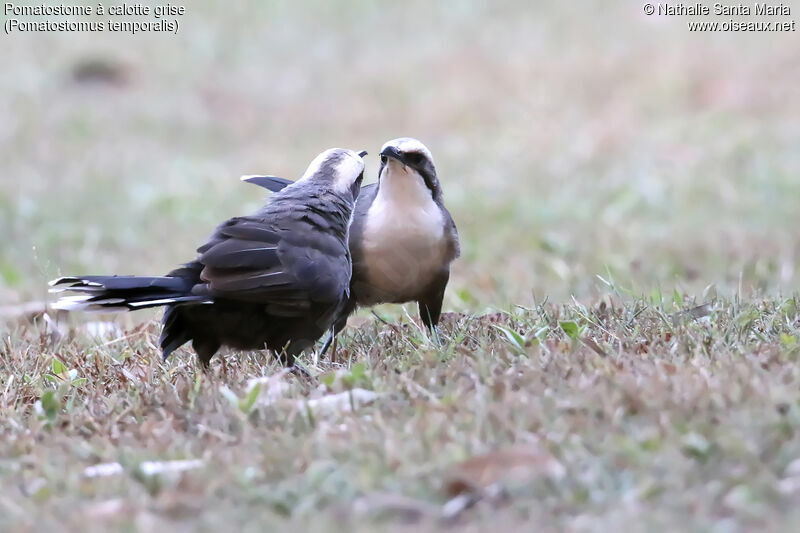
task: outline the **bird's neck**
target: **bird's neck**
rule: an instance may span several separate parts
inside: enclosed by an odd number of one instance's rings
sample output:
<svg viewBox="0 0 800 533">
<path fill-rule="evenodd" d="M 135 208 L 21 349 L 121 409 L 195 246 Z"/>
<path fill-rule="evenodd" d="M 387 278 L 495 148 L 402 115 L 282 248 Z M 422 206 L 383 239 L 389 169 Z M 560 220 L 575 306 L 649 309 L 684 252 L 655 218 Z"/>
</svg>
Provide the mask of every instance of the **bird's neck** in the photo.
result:
<svg viewBox="0 0 800 533">
<path fill-rule="evenodd" d="M 385 169 L 381 178 L 375 202 L 381 204 L 394 204 L 400 207 L 419 207 L 424 206 L 433 201 L 432 193 L 425 184 L 424 179 L 414 170 L 407 167 L 395 168 L 391 166 Z"/>
</svg>

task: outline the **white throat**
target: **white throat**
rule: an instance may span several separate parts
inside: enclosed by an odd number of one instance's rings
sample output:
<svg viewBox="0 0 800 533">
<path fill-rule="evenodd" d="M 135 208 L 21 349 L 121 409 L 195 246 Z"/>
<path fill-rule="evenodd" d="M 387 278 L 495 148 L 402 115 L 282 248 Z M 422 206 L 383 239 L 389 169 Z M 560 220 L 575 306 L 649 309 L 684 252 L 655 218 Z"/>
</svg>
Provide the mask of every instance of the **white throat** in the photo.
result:
<svg viewBox="0 0 800 533">
<path fill-rule="evenodd" d="M 379 191 L 373 203 L 373 207 L 378 203 L 392 204 L 398 207 L 417 208 L 427 206 L 429 203 L 438 208 L 432 200 L 432 194 L 426 185 L 422 176 L 415 170 L 406 166 L 394 159 L 390 159 L 380 177 Z"/>
</svg>

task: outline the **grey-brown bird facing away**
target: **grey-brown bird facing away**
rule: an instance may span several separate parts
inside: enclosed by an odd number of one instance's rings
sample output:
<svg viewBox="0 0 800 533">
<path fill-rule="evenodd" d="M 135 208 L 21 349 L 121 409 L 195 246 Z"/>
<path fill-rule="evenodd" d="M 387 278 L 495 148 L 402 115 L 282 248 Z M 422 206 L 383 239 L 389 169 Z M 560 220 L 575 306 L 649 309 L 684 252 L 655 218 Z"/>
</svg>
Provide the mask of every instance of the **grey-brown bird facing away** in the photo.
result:
<svg viewBox="0 0 800 533">
<path fill-rule="evenodd" d="M 79 294 L 61 298 L 53 307 L 68 310 L 134 310 L 166 305 L 160 344 L 164 359 L 189 340 L 204 368 L 221 346 L 245 350 L 266 348 L 275 352 L 283 364 L 293 366 L 297 355 L 314 344 L 331 326 L 348 304 L 352 264 L 347 242 L 354 205 L 363 179 L 364 164 L 361 155 L 346 149 L 330 149 L 315 157 L 301 179 L 271 197 L 268 203 L 254 214 L 230 219 L 219 226 L 206 244 L 200 247 L 196 259 L 162 277 L 116 276 L 85 276 L 63 277 L 51 282 L 54 291 L 73 291 Z"/>
<path fill-rule="evenodd" d="M 434 332 L 439 320 L 445 290 L 448 283 L 451 263 L 460 253 L 457 228 L 443 201 L 443 195 L 431 153 L 420 141 L 410 138 L 399 138 L 387 142 L 381 149 L 378 183 L 364 186 L 358 198 L 351 227 L 349 242 L 353 263 L 350 297 L 334 324 L 334 335 L 343 329 L 349 315 L 359 306 L 417 301 L 422 322 Z M 241 179 L 275 191 L 280 191 L 293 181 L 272 176 L 245 176 Z"/>
</svg>

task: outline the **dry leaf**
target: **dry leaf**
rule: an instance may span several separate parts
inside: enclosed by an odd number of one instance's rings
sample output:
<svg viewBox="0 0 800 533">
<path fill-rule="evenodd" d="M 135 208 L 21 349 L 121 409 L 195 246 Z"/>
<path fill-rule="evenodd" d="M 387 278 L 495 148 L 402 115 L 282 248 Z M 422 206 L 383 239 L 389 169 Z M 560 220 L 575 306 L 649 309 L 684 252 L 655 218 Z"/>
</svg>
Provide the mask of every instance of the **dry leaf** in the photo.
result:
<svg viewBox="0 0 800 533">
<path fill-rule="evenodd" d="M 140 463 L 139 468 L 140 472 L 146 476 L 150 476 L 168 473 L 182 472 L 202 467 L 205 462 L 196 458 L 191 460 L 156 461 L 147 461 Z"/>
<path fill-rule="evenodd" d="M 599 345 L 595 340 L 589 337 L 585 337 L 580 339 L 585 345 L 591 349 L 596 353 L 602 357 L 606 357 L 607 353 Z"/>
<path fill-rule="evenodd" d="M 358 388 L 335 394 L 327 395 L 319 398 L 307 400 L 302 400 L 298 403 L 317 413 L 331 413 L 349 411 L 356 409 L 373 402 L 380 396 L 376 392 Z"/>
<path fill-rule="evenodd" d="M 198 468 L 203 466 L 204 462 L 199 459 L 193 459 L 191 460 L 155 461 L 145 461 L 139 464 L 139 470 L 143 475 L 148 476 L 170 473 L 182 472 Z M 83 472 L 84 477 L 91 478 L 107 477 L 124 473 L 123 467 L 117 462 L 111 462 L 109 463 L 102 463 L 86 467 Z"/>
<path fill-rule="evenodd" d="M 117 462 L 110 463 L 102 463 L 86 467 L 83 472 L 84 477 L 91 478 L 108 477 L 114 475 L 120 474 L 124 471 L 122 466 Z"/>
<path fill-rule="evenodd" d="M 456 465 L 448 475 L 445 489 L 450 497 L 465 493 L 482 491 L 494 485 L 524 484 L 539 476 L 544 476 L 559 479 L 565 475 L 565 468 L 546 448 L 537 444 L 525 444 L 495 450 L 466 460 Z"/>
<path fill-rule="evenodd" d="M 291 371 L 288 369 L 284 369 L 270 376 L 264 376 L 250 379 L 247 383 L 245 397 L 249 395 L 254 387 L 258 386 L 259 390 L 258 397 L 255 403 L 259 406 L 267 406 L 272 404 L 284 397 L 291 387 L 284 379 Z"/>
</svg>

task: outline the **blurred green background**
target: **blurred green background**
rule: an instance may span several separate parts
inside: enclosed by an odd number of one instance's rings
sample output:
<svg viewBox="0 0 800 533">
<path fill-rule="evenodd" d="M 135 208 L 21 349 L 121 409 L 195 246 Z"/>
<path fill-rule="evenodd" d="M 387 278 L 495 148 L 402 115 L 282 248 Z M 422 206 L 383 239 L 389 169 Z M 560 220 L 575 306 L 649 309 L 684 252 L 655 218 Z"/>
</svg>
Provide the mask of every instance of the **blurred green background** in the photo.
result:
<svg viewBox="0 0 800 533">
<path fill-rule="evenodd" d="M 690 33 L 682 17 L 646 17 L 639 2 L 586 3 L 505 1 L 353 2 L 189 2 L 178 34 L 13 34 L 0 37 L 0 236 L 0 297 L 5 304 L 46 298 L 46 280 L 61 274 L 159 274 L 189 259 L 220 220 L 254 210 L 263 200 L 262 190 L 239 182 L 240 174 L 264 172 L 295 178 L 318 152 L 333 145 L 369 150 L 368 181 L 374 181 L 379 146 L 390 138 L 413 135 L 427 144 L 435 156 L 447 203 L 461 232 L 463 256 L 455 265 L 446 308 L 473 311 L 542 299 L 590 298 L 604 288 L 596 273 L 647 295 L 656 288 L 699 294 L 709 283 L 730 294 L 738 289 L 793 292 L 800 284 L 796 266 L 800 253 L 800 110 L 798 34 Z"/>
</svg>

